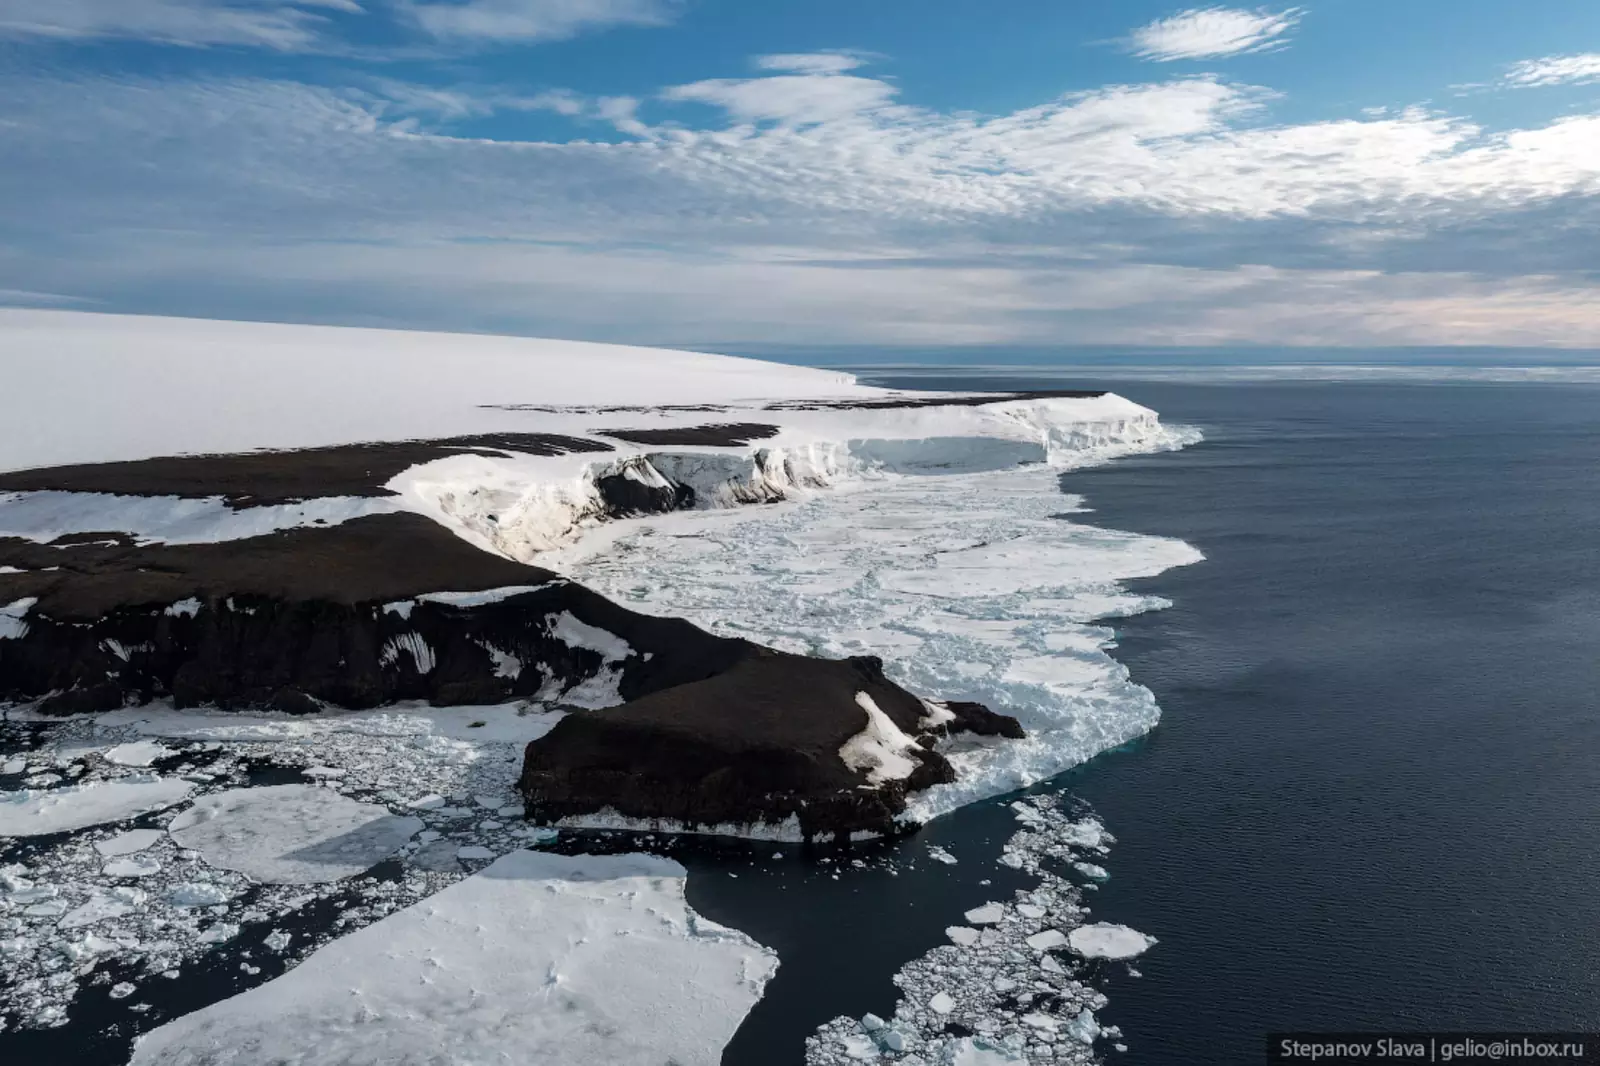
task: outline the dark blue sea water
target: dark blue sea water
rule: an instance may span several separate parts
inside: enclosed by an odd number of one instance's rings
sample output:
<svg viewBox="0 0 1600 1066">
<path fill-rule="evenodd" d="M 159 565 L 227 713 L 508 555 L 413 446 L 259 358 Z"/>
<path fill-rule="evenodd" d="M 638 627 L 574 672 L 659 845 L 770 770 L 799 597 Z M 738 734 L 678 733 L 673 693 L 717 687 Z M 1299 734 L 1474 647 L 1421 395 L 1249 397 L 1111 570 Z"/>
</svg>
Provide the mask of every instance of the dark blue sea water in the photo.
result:
<svg viewBox="0 0 1600 1066">
<path fill-rule="evenodd" d="M 1204 551 L 1208 561 L 1140 583 L 1176 602 L 1171 610 L 1120 622 L 1118 657 L 1159 697 L 1164 719 L 1148 739 L 1083 766 L 1068 782 L 1119 838 L 1095 914 L 1155 934 L 1161 943 L 1139 963 L 1143 978 L 1113 977 L 1104 1018 L 1128 1032 L 1128 1066 L 1235 1066 L 1262 1060 L 1263 1033 L 1288 1029 L 1600 1029 L 1600 388 L 1563 385 L 1217 385 L 1104 383 L 1206 433 L 1203 446 L 1066 476 L 1064 488 L 1087 496 L 1097 524 L 1183 538 Z M 1018 377 L 987 383 L 967 377 L 961 387 L 1029 385 Z M 893 383 L 938 387 L 928 378 Z"/>
</svg>

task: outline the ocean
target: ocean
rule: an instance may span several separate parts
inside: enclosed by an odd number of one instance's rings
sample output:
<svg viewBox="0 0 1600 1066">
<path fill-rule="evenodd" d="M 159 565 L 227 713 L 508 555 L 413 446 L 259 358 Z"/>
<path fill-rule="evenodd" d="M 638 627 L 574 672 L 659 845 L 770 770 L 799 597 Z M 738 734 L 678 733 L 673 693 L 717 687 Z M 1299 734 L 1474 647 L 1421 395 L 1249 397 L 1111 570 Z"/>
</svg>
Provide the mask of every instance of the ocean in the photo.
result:
<svg viewBox="0 0 1600 1066">
<path fill-rule="evenodd" d="M 1159 938 L 1134 978 L 1112 973 L 1103 1018 L 1125 1030 L 1128 1066 L 1226 1066 L 1261 1061 L 1264 1034 L 1276 1030 L 1585 1030 L 1600 1020 L 1600 548 L 1600 387 L 1544 384 L 1204 384 L 1106 380 L 1081 384 L 1114 389 L 1206 434 L 1203 445 L 1063 476 L 1063 489 L 1086 496 L 1096 525 L 1184 538 L 1208 559 L 1133 585 L 1173 600 L 1171 609 L 1117 621 L 1118 657 L 1159 698 L 1162 722 L 1147 738 L 1094 760 L 1057 783 L 1092 805 L 1119 841 L 1106 864 L 1113 875 L 1094 900 L 1098 920 L 1123 922 Z M 1022 376 L 962 378 L 961 387 L 1047 387 Z M 948 387 L 949 378 L 899 378 L 896 386 Z"/>
</svg>

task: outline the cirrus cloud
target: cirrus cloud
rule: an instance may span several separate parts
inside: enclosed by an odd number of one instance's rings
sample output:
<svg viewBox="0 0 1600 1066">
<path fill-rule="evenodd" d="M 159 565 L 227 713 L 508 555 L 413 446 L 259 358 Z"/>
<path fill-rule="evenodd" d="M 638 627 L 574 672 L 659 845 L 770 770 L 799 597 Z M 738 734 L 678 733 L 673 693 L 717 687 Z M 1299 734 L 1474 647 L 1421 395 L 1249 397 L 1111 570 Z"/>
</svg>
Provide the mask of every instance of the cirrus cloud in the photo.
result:
<svg viewBox="0 0 1600 1066">
<path fill-rule="evenodd" d="M 1506 75 L 1505 82 L 1514 87 L 1541 87 L 1568 84 L 1587 84 L 1600 82 L 1600 53 L 1561 55 L 1521 61 L 1512 65 Z"/>
<path fill-rule="evenodd" d="M 1175 15 L 1154 21 L 1133 31 L 1126 43 L 1137 57 L 1158 61 L 1212 58 L 1265 51 L 1282 47 L 1285 35 L 1298 24 L 1304 13 L 1302 8 L 1293 8 L 1276 12 L 1265 9 L 1248 10 L 1218 6 L 1185 10 Z"/>
<path fill-rule="evenodd" d="M 236 45 L 260 46 L 287 51 L 309 47 L 316 43 L 327 18 L 317 10 L 362 13 L 362 7 L 354 0 L 0 0 L 0 37 L 75 40 L 98 38 L 127 38 L 187 46 Z"/>
</svg>

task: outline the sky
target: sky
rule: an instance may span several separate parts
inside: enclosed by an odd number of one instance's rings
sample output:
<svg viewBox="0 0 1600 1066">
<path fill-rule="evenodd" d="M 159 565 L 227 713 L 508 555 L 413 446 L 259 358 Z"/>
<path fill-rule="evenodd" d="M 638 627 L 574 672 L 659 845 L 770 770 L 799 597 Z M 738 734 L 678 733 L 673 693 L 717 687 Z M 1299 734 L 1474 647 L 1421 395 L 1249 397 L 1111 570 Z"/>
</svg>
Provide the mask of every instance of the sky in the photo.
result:
<svg viewBox="0 0 1600 1066">
<path fill-rule="evenodd" d="M 1590 0 L 1317 0 L 1294 6 L 1195 7 L 1145 0 L 24 0 L 0 0 L 0 305 L 510 333 L 729 350 L 767 347 L 1242 346 L 1490 346 L 1600 348 L 1600 5 Z"/>
</svg>

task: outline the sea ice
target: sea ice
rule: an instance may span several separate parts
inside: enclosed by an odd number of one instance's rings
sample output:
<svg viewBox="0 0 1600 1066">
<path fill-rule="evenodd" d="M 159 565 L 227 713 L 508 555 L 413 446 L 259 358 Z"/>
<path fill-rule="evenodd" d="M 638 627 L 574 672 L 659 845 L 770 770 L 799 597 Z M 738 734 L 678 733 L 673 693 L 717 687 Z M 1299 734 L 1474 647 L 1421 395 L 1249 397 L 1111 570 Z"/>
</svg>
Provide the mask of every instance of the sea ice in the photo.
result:
<svg viewBox="0 0 1600 1066">
<path fill-rule="evenodd" d="M 65 914 L 58 923 L 60 929 L 73 929 L 126 915 L 143 906 L 148 896 L 141 888 L 121 887 L 105 892 L 96 892 L 84 903 Z"/>
<path fill-rule="evenodd" d="M 958 735 L 937 745 L 958 773 L 956 780 L 909 796 L 906 818 L 924 822 L 967 803 L 1034 784 L 1146 732 L 1160 717 L 1156 701 L 1108 652 L 1115 633 L 1095 621 L 1166 606 L 1158 597 L 1127 591 L 1120 582 L 1198 561 L 1201 554 L 1180 541 L 1101 529 L 1056 516 L 1074 507 L 1053 470 L 1036 468 L 971 476 L 885 477 L 765 510 L 758 522 L 736 511 L 687 512 L 623 522 L 590 548 L 575 548 L 540 560 L 637 611 L 687 619 L 719 635 L 752 639 L 790 652 L 828 656 L 877 655 L 892 679 L 928 699 L 973 701 L 1018 718 L 1029 735 L 1018 742 Z M 1148 451 L 1182 442 L 1153 431 L 1128 446 Z"/>
<path fill-rule="evenodd" d="M 1004 904 L 997 902 L 990 902 L 980 907 L 967 911 L 965 917 L 967 921 L 975 925 L 995 924 L 1003 920 L 1005 911 Z"/>
<path fill-rule="evenodd" d="M 118 765 L 132 767 L 149 767 L 156 761 L 176 753 L 172 749 L 152 741 L 137 741 L 115 746 L 106 751 L 103 755 L 108 761 Z"/>
<path fill-rule="evenodd" d="M 0 836 L 33 836 L 75 830 L 98 824 L 120 821 L 179 803 L 189 795 L 192 785 L 181 780 L 137 775 L 114 780 L 98 780 L 46 791 L 0 792 Z"/>
<path fill-rule="evenodd" d="M 189 882 L 176 885 L 168 892 L 167 900 L 173 907 L 186 908 L 207 907 L 226 903 L 233 897 L 225 888 L 210 882 Z"/>
<path fill-rule="evenodd" d="M 776 956 L 744 935 L 695 915 L 684 902 L 684 868 L 669 860 L 647 855 L 563 856 L 519 850 L 428 899 L 319 949 L 297 967 L 272 982 L 176 1020 L 138 1038 L 131 1066 L 195 1066 L 215 1062 L 216 1049 L 226 1047 L 230 1066 L 295 1062 L 424 1064 L 433 1062 L 604 1063 L 619 1066 L 712 1066 L 776 968 Z"/>
<path fill-rule="evenodd" d="M 1108 923 L 1097 923 L 1081 926 L 1073 930 L 1068 938 L 1072 950 L 1085 958 L 1126 959 L 1139 956 L 1156 943 L 1155 939 L 1125 926 Z"/>
<path fill-rule="evenodd" d="M 360 802 L 315 785 L 285 785 L 231 790 L 205 795 L 173 820 L 168 831 L 180 846 L 200 851 L 209 865 L 240 872 L 259 882 L 279 884 L 306 884 L 331 881 L 360 873 L 395 852 L 425 824 L 420 819 L 393 815 L 380 806 Z"/>
<path fill-rule="evenodd" d="M 134 829 L 104 840 L 96 841 L 93 846 L 100 855 L 109 857 L 127 855 L 146 850 L 167 834 L 161 829 Z"/>
<path fill-rule="evenodd" d="M 160 873 L 162 864 L 156 859 L 149 856 L 138 855 L 114 860 L 104 864 L 101 871 L 105 876 L 123 878 L 136 878 L 150 876 Z"/>
</svg>

